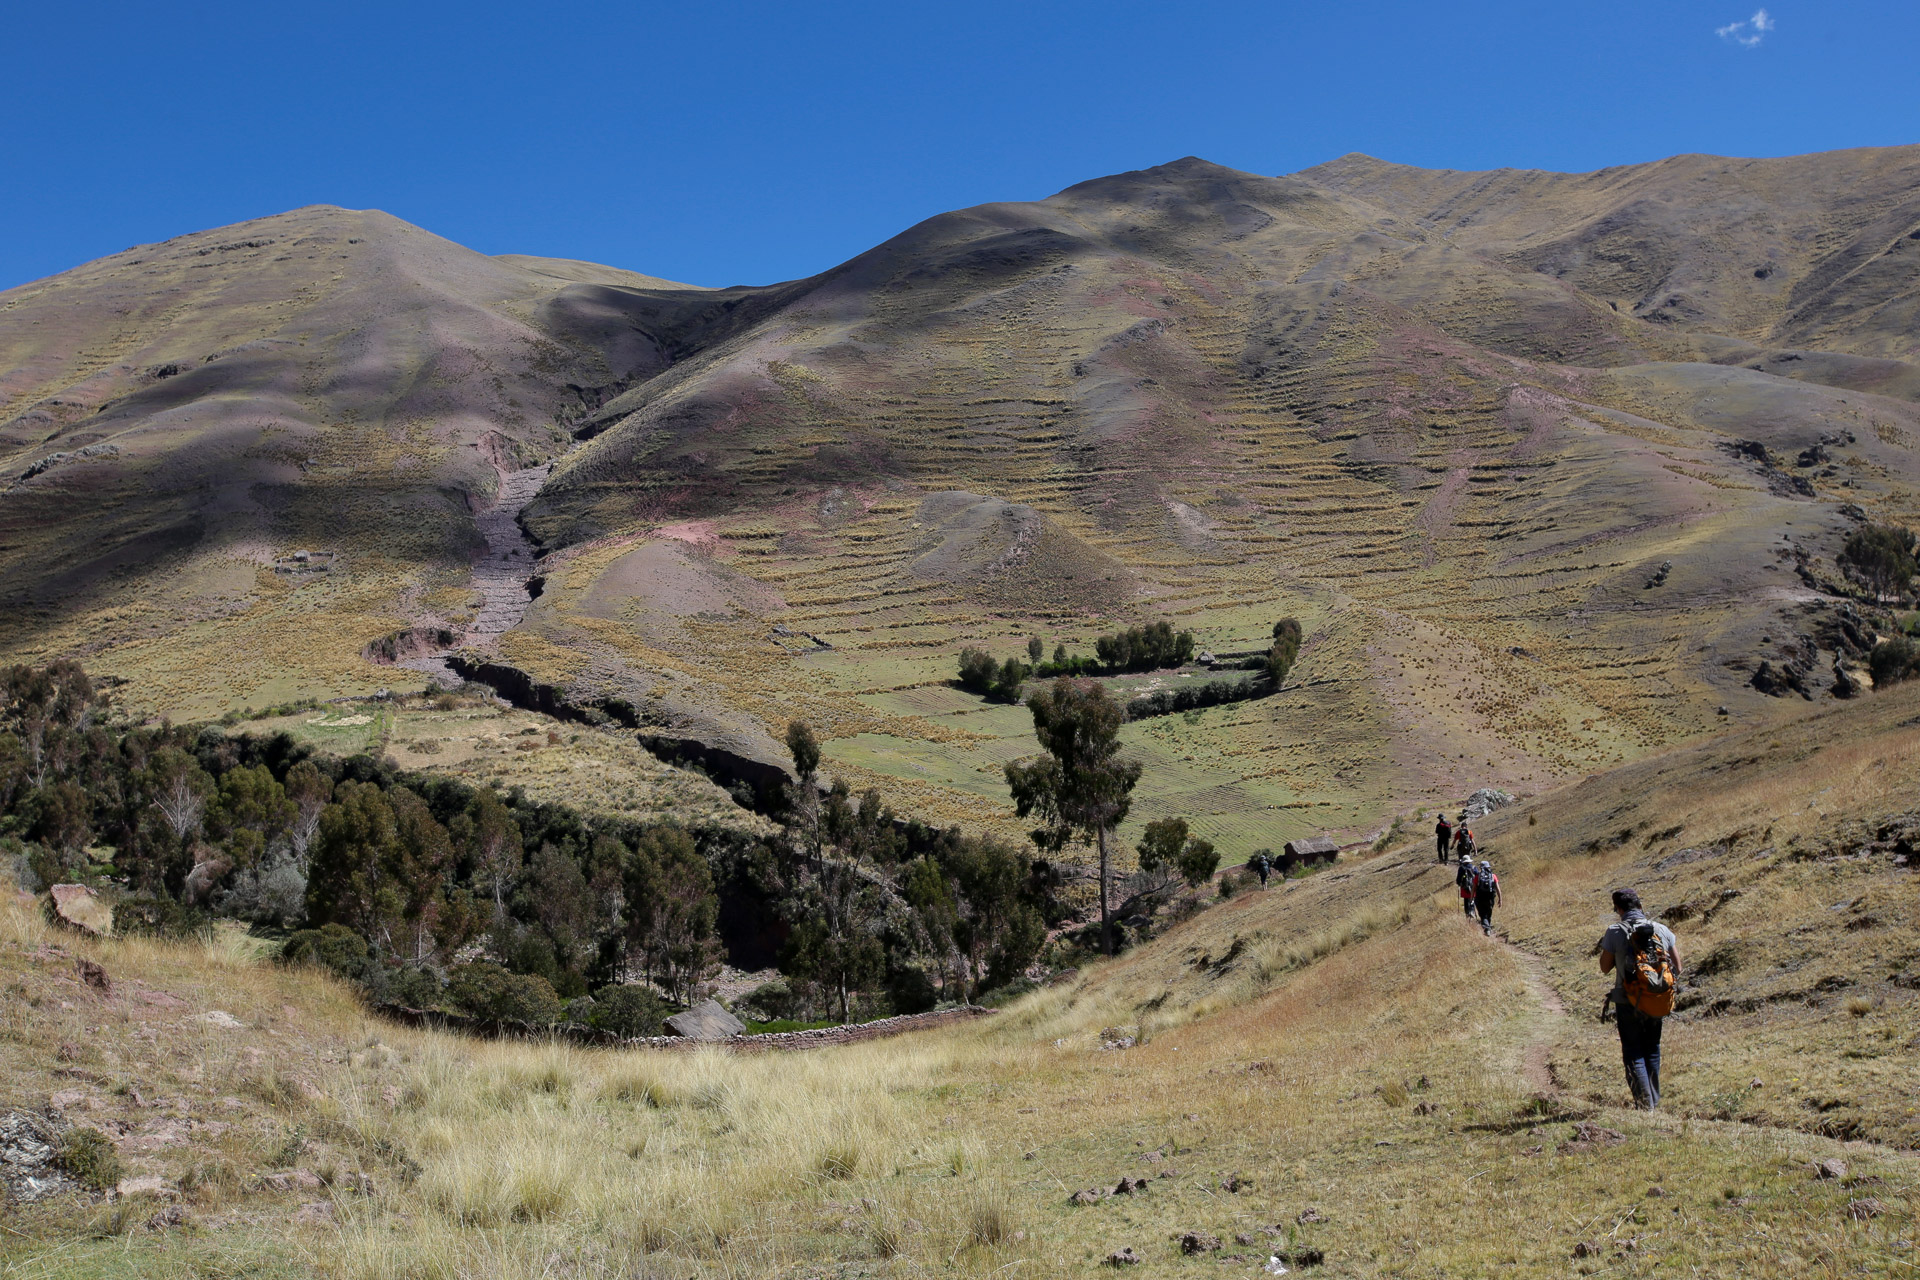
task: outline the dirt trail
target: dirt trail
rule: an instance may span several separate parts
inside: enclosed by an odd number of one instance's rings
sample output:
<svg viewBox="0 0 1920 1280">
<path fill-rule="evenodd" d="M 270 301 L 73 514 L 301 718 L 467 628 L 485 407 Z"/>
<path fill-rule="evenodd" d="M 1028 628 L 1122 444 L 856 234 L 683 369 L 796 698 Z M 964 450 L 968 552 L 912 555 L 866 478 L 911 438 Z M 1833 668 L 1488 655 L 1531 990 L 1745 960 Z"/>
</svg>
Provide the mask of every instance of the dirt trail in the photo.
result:
<svg viewBox="0 0 1920 1280">
<path fill-rule="evenodd" d="M 1496 935 L 1498 943 L 1515 956 L 1523 969 L 1529 989 L 1545 1018 L 1563 1018 L 1567 1016 L 1566 1007 L 1546 977 L 1544 958 L 1518 946 L 1505 937 Z M 1536 1091 L 1546 1094 L 1557 1094 L 1558 1086 L 1553 1077 L 1550 1063 L 1552 1034 L 1549 1025 L 1540 1019 L 1535 1019 L 1542 1032 L 1529 1039 L 1524 1055 L 1523 1069 L 1529 1083 Z"/>
<path fill-rule="evenodd" d="M 538 552 L 519 524 L 518 517 L 544 484 L 556 463 L 552 461 L 534 467 L 502 472 L 495 502 L 475 518 L 487 548 L 472 568 L 472 585 L 482 596 L 482 604 L 462 640 L 463 646 L 488 648 L 524 619 L 532 599 L 529 588 Z M 442 687 L 457 687 L 462 681 L 445 659 L 449 649 L 401 660 L 397 665 L 423 673 Z"/>
</svg>

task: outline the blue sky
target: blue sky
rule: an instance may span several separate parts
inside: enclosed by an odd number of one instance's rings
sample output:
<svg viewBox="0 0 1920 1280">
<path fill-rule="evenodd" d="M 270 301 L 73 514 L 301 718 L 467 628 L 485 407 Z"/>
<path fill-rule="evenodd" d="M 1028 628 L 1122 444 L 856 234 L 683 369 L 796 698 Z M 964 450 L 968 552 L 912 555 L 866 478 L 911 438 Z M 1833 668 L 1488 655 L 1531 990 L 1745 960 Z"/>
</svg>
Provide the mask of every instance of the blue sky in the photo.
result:
<svg viewBox="0 0 1920 1280">
<path fill-rule="evenodd" d="M 1740 0 L 1618 0 L 1614 3 L 1045 3 L 545 3 L 115 4 L 78 2 L 11 6 L 0 117 L 0 288 L 130 246 L 312 203 L 379 208 L 480 250 L 585 258 L 702 284 L 761 283 L 820 271 L 935 213 L 984 201 L 1039 198 L 1080 180 L 1194 154 L 1256 172 L 1287 173 L 1354 150 L 1425 167 L 1589 169 L 1692 151 L 1753 156 L 1920 142 L 1920 3 L 1837 0 Z"/>
</svg>

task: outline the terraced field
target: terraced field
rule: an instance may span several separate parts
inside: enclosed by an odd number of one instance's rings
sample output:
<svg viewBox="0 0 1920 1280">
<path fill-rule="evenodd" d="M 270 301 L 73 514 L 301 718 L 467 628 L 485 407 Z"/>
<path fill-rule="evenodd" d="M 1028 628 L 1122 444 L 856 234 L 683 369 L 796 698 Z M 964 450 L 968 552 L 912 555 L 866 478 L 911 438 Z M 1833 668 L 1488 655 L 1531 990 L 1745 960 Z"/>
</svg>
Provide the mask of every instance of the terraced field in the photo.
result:
<svg viewBox="0 0 1920 1280">
<path fill-rule="evenodd" d="M 1218 651 L 1254 650 L 1283 615 L 1307 625 L 1295 693 L 1130 726 L 1146 772 L 1132 822 L 1181 813 L 1233 858 L 1314 829 L 1364 839 L 1398 815 L 1489 784 L 1523 792 L 1789 709 L 1749 686 L 1758 663 L 1799 660 L 1822 700 L 1852 602 L 1834 556 L 1858 520 L 1920 521 L 1919 148 L 1757 162 L 1694 157 L 1594 175 L 1432 175 L 1354 156 L 1286 179 L 1239 173 L 1193 159 L 1085 183 L 1042 202 L 983 206 L 934 218 L 819 277 L 760 289 L 696 290 L 580 264 L 484 259 L 380 216 L 313 209 L 120 256 L 0 297 L 1 450 L 23 470 L 0 500 L 0 646 L 22 657 L 74 652 L 126 684 L 130 705 L 179 715 L 349 692 L 417 677 L 365 661 L 367 643 L 404 627 L 448 627 L 568 697 L 624 699 L 646 727 L 777 764 L 788 719 L 814 723 L 833 771 L 921 817 L 1018 833 L 999 770 L 1028 747 L 1022 712 L 973 702 L 947 685 L 964 644 L 1007 655 L 1166 617 Z M 166 299 L 91 347 L 118 299 L 145 289 Z M 1767 236 L 1724 222 L 1729 201 L 1767 210 Z M 442 351 L 410 327 L 425 314 L 462 339 Z M 377 319 L 391 349 L 374 361 L 355 327 Z M 300 548 L 327 553 L 327 572 L 288 568 Z M 524 528 L 539 560 L 498 559 Z"/>
</svg>

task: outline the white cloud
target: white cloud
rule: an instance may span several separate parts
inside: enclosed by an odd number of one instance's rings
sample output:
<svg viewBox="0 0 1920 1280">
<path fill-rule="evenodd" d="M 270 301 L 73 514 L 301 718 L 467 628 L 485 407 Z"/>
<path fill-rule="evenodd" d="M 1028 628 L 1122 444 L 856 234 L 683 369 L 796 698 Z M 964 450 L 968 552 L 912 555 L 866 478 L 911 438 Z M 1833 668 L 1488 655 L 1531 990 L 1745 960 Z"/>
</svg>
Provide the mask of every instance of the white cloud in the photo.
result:
<svg viewBox="0 0 1920 1280">
<path fill-rule="evenodd" d="M 1716 35 L 1747 48 L 1758 46 L 1766 34 L 1774 29 L 1775 21 L 1765 8 L 1760 8 L 1748 20 L 1731 23 L 1716 29 Z"/>
</svg>

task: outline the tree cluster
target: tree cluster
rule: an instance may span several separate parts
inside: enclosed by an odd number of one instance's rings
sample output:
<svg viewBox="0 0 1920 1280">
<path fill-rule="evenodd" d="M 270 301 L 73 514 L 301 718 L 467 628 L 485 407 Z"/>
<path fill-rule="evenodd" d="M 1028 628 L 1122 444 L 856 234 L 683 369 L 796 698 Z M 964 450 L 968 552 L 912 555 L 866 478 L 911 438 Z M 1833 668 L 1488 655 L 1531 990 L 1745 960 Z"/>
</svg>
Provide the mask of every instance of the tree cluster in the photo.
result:
<svg viewBox="0 0 1920 1280">
<path fill-rule="evenodd" d="M 782 986 L 760 1002 L 769 1014 L 824 1013 L 847 1021 L 858 1012 L 915 1012 L 943 1000 L 966 1001 L 1020 979 L 1043 947 L 1052 903 L 1044 864 L 1036 865 L 999 842 L 901 820 L 871 790 L 856 798 L 842 780 L 821 791 L 818 746 L 804 722 L 793 722 L 787 736 L 799 780 L 791 787 L 785 834 L 760 851 L 753 880 L 786 938 L 779 952 Z"/>
<path fill-rule="evenodd" d="M 1018 702 L 1022 685 L 1032 672 L 1031 667 L 1012 656 L 997 664 L 984 650 L 968 646 L 961 651 L 957 676 L 962 687 L 980 696 L 1003 702 Z"/>
<path fill-rule="evenodd" d="M 1904 599 L 1916 573 L 1920 571 L 1920 549 L 1916 545 L 1916 535 L 1904 526 L 1866 523 L 1849 535 L 1838 558 L 1842 567 L 1866 585 L 1876 602 Z"/>
<path fill-rule="evenodd" d="M 1005 702 L 1019 702 L 1024 683 L 1031 678 L 1054 678 L 1147 671 L 1186 665 L 1193 660 L 1196 645 L 1191 631 L 1175 632 L 1169 623 L 1162 621 L 1097 638 L 1094 657 L 1069 654 L 1064 645 L 1057 645 L 1051 661 L 1042 661 L 1044 645 L 1038 636 L 1029 639 L 1026 663 L 1014 656 L 998 661 L 978 647 L 964 647 L 959 658 L 958 683 L 964 688 L 983 697 Z"/>
<path fill-rule="evenodd" d="M 1263 697 L 1276 691 L 1277 686 L 1268 678 L 1244 678 L 1236 681 L 1218 680 L 1203 681 L 1175 688 L 1158 690 L 1130 700 L 1126 705 L 1126 716 L 1129 722 Z"/>
<path fill-rule="evenodd" d="M 1183 666 L 1192 661 L 1195 653 L 1195 639 L 1190 631 L 1175 632 L 1165 620 L 1099 638 L 1095 641 L 1095 651 L 1101 664 L 1107 671 L 1115 673 L 1146 671 Z"/>
<path fill-rule="evenodd" d="M 874 793 L 821 785 L 819 742 L 797 721 L 787 735 L 797 773 L 778 834 L 770 838 L 591 815 L 439 776 L 402 773 L 389 759 L 323 757 L 289 737 L 126 721 L 75 663 L 0 671 L 0 845 L 27 886 L 85 879 L 115 899 L 117 927 L 166 934 L 191 933 L 222 914 L 284 937 L 284 959 L 323 966 L 364 987 L 375 1000 L 525 1022 L 578 1021 L 631 1035 L 655 1032 L 671 1005 L 702 996 L 721 956 L 723 928 L 746 962 L 779 964 L 780 1015 L 857 1017 L 970 1000 L 1022 980 L 1064 915 L 1052 862 L 993 840 L 900 818 Z M 1020 766 L 1022 813 L 1040 817 L 1043 856 L 1080 837 L 1100 843 L 1123 816 L 1139 767 L 1114 757 L 1122 709 L 1098 687 L 1063 682 L 1032 700 L 1050 763 Z"/>
<path fill-rule="evenodd" d="M 76 663 L 59 662 L 45 668 L 14 667 L 0 677 L 0 839 L 12 845 L 22 879 L 42 883 L 89 877 L 116 888 L 123 927 L 161 932 L 198 928 L 209 915 L 230 915 L 266 928 L 301 926 L 296 952 L 364 984 L 376 997 L 424 1006 L 460 1003 L 459 975 L 475 944 L 507 974 L 539 981 L 557 1001 L 636 979 L 686 1000 L 717 963 L 718 893 L 711 865 L 725 834 L 597 818 L 441 778 L 401 775 L 389 761 L 317 757 L 287 736 L 232 736 L 217 729 L 127 724 Z"/>
</svg>

